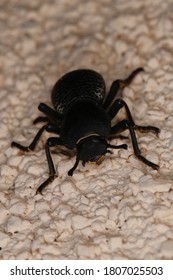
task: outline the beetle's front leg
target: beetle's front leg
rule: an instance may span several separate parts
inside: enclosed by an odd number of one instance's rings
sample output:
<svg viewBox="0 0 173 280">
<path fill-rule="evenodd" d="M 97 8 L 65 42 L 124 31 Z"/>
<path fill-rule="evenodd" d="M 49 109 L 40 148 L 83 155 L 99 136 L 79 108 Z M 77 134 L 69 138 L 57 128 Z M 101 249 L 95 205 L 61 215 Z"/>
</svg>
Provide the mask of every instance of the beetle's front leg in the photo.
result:
<svg viewBox="0 0 173 280">
<path fill-rule="evenodd" d="M 61 146 L 63 146 L 63 144 L 60 138 L 54 137 L 52 137 L 48 139 L 45 145 L 45 150 L 48 164 L 49 170 L 49 175 L 48 179 L 41 184 L 38 188 L 36 192 L 36 194 L 41 193 L 44 188 L 55 179 L 56 175 L 56 173 L 53 161 L 51 155 L 50 151 L 50 147 Z"/>
</svg>

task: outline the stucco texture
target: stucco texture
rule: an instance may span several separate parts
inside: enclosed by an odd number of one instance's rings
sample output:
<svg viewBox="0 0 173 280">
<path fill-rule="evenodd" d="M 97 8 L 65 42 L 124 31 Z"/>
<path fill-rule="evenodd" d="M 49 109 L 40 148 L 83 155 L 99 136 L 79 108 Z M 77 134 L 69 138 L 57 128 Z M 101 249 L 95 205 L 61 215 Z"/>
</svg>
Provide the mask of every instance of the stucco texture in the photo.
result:
<svg viewBox="0 0 173 280">
<path fill-rule="evenodd" d="M 0 259 L 173 259 L 173 98 L 173 0 L 130 0 L 87 1 L 83 0 L 50 0 L 24 1 L 16 0 L 6 1 L 0 0 L 0 7 L 0 205 Z M 80 163 L 72 178 L 66 174 L 73 165 L 76 159 L 59 153 L 51 153 L 59 176 L 43 191 L 43 195 L 36 195 L 36 189 L 48 176 L 48 168 L 44 148 L 45 143 L 50 134 L 44 133 L 35 150 L 26 154 L 10 146 L 13 140 L 25 145 L 30 144 L 41 124 L 33 125 L 33 120 L 40 114 L 37 108 L 41 101 L 51 106 L 50 93 L 55 82 L 63 74 L 73 69 L 88 68 L 98 71 L 104 77 L 108 90 L 113 80 L 126 78 L 136 67 L 142 67 L 146 70 L 138 74 L 129 87 L 125 88 L 121 96 L 128 104 L 136 124 L 158 126 L 161 130 L 158 137 L 151 133 L 136 132 L 140 149 L 144 156 L 160 166 L 158 172 L 135 158 L 129 133 L 124 133 L 129 138 L 112 140 L 111 144 L 128 144 L 128 150 L 114 150 L 113 154 L 108 154 L 100 166 Z M 123 112 L 118 117 L 124 118 Z"/>
</svg>

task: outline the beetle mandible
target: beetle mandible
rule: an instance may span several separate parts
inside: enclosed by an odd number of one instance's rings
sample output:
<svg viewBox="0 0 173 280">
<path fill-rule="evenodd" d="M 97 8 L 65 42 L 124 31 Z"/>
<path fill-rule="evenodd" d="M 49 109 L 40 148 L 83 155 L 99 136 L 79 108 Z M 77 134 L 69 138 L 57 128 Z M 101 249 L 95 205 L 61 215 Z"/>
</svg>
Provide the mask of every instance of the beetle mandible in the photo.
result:
<svg viewBox="0 0 173 280">
<path fill-rule="evenodd" d="M 87 162 L 100 164 L 104 158 L 105 154 L 112 152 L 107 148 L 116 149 L 127 149 L 127 144 L 117 145 L 113 145 L 107 142 L 112 138 L 121 136 L 120 133 L 128 129 L 130 133 L 132 143 L 135 156 L 145 164 L 157 170 L 159 166 L 143 157 L 138 146 L 135 130 L 143 132 L 154 132 L 157 136 L 161 129 L 153 126 L 140 126 L 135 124 L 128 106 L 124 100 L 115 98 L 119 90 L 129 85 L 133 79 L 139 72 L 143 71 L 143 68 L 137 68 L 124 80 L 114 80 L 106 97 L 105 96 L 106 88 L 104 79 L 98 72 L 88 69 L 80 69 L 69 72 L 62 76 L 55 84 L 52 90 L 51 98 L 54 109 L 43 103 L 39 104 L 38 109 L 47 116 L 41 116 L 35 119 L 34 124 L 41 122 L 47 122 L 39 130 L 29 146 L 24 146 L 16 142 L 12 142 L 11 145 L 16 147 L 21 150 L 26 151 L 34 150 L 39 139 L 44 131 L 57 134 L 59 137 L 52 137 L 48 138 L 45 145 L 45 149 L 49 170 L 49 178 L 41 184 L 37 189 L 37 193 L 41 193 L 44 188 L 56 178 L 56 173 L 50 150 L 51 147 L 65 147 L 70 150 L 76 149 L 76 160 L 74 166 L 68 171 L 68 175 L 72 176 L 75 169 L 77 168 L 79 161 L 82 161 L 83 165 Z M 121 108 L 125 108 L 126 118 L 111 126 L 111 122 L 117 114 Z"/>
</svg>

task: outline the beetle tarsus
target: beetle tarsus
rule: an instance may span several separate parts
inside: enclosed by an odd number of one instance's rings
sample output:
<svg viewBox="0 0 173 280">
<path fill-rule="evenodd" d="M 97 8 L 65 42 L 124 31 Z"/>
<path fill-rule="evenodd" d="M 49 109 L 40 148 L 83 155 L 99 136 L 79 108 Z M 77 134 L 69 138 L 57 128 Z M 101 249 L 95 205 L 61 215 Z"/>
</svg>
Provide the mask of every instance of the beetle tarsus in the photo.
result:
<svg viewBox="0 0 173 280">
<path fill-rule="evenodd" d="M 153 168 L 151 169 L 158 170 L 159 169 L 159 165 L 156 164 L 150 161 L 145 158 L 140 154 L 135 154 L 136 157 L 145 164 L 151 167 Z"/>
<path fill-rule="evenodd" d="M 31 151 L 30 150 L 28 146 L 24 146 L 14 141 L 11 143 L 11 147 L 15 147 L 23 151 L 27 152 Z"/>
<path fill-rule="evenodd" d="M 135 125 L 135 127 L 133 127 L 143 133 L 148 133 L 149 132 L 154 133 L 157 137 L 159 135 L 160 131 L 160 129 L 156 127 L 152 126 L 143 126 Z"/>
<path fill-rule="evenodd" d="M 128 147 L 127 144 L 118 145 L 114 145 L 108 144 L 108 148 L 117 149 L 126 149 L 127 151 Z"/>
<path fill-rule="evenodd" d="M 52 181 L 53 183 L 53 181 L 56 177 L 55 173 L 54 175 L 49 176 L 47 180 L 45 181 L 37 188 L 36 193 L 37 194 L 41 194 L 42 196 L 42 192 L 44 188 L 48 186 Z"/>
</svg>

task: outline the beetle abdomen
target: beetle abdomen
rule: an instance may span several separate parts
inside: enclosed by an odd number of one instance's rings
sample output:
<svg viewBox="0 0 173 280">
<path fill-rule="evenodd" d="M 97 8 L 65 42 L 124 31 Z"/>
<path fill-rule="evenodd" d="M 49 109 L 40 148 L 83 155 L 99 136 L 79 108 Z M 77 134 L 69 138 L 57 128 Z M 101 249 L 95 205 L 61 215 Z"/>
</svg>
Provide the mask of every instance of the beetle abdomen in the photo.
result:
<svg viewBox="0 0 173 280">
<path fill-rule="evenodd" d="M 54 106 L 55 109 L 57 110 L 59 114 L 63 115 L 68 109 L 71 105 L 77 101 L 87 101 L 91 100 L 96 101 L 100 103 L 102 103 L 104 98 L 105 92 L 105 83 L 101 75 L 95 71 L 87 69 L 81 69 L 79 70 L 75 70 L 68 73 L 61 77 L 56 83 L 53 88 L 52 93 L 52 102 Z"/>
</svg>

